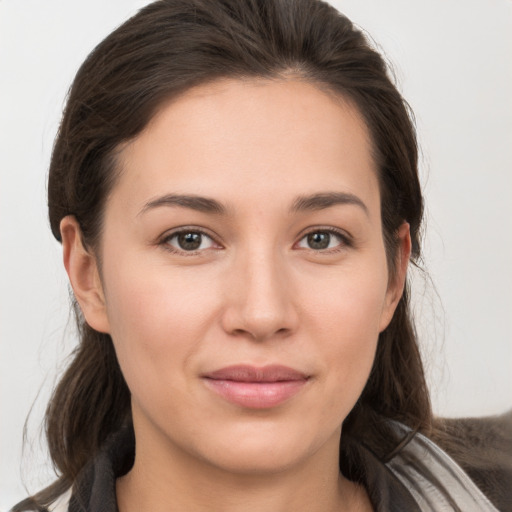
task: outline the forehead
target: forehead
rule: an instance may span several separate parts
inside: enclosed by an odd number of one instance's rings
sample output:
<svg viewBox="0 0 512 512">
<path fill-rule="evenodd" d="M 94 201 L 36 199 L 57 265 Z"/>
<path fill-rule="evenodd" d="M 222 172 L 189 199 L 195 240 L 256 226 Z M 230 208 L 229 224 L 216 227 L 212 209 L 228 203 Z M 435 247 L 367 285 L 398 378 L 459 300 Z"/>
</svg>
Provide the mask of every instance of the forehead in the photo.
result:
<svg viewBox="0 0 512 512">
<path fill-rule="evenodd" d="M 122 195 L 125 204 L 142 202 L 162 193 L 193 193 L 217 197 L 228 202 L 256 196 L 256 200 L 261 200 L 262 193 L 268 199 L 284 200 L 287 194 L 295 196 L 333 189 L 365 196 L 378 196 L 378 186 L 368 130 L 357 109 L 343 97 L 328 92 L 313 84 L 298 80 L 258 80 L 224 80 L 196 87 L 162 106 L 144 130 L 121 150 L 119 158 L 121 174 L 113 195 Z"/>
</svg>

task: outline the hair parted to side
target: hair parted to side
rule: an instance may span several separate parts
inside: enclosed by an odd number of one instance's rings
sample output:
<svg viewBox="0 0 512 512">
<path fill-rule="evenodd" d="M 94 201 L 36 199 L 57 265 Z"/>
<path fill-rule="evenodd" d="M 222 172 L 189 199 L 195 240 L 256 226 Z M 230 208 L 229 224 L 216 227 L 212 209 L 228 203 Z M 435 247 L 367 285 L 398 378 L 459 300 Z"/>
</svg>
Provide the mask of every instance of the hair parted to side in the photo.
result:
<svg viewBox="0 0 512 512">
<path fill-rule="evenodd" d="M 417 147 L 414 127 L 406 104 L 389 77 L 385 63 L 360 31 L 344 16 L 321 0 L 159 0 L 145 7 L 101 42 L 81 66 L 71 88 L 51 159 L 48 189 L 49 216 L 53 234 L 60 241 L 59 223 L 65 215 L 75 215 L 82 230 L 84 246 L 94 252 L 101 241 L 103 211 L 108 194 L 117 181 L 116 150 L 143 130 L 162 103 L 197 85 L 223 78 L 279 78 L 294 75 L 328 89 L 352 102 L 362 114 L 372 137 L 381 193 L 383 231 L 391 276 L 394 268 L 397 229 L 405 220 L 410 225 L 413 263 L 420 257 L 420 229 L 423 205 L 417 170 Z M 46 412 L 46 430 L 51 457 L 60 477 L 53 485 L 17 506 L 15 511 L 46 506 L 68 487 L 110 434 L 131 418 L 129 391 L 121 373 L 110 336 L 95 331 L 86 324 L 75 303 L 80 337 L 72 362 L 54 392 Z M 414 328 L 409 313 L 407 286 L 390 325 L 380 336 L 375 362 L 368 382 L 358 402 L 344 424 L 343 433 L 370 443 L 384 437 L 377 418 L 384 417 L 398 420 L 428 435 L 432 426 L 432 413 Z"/>
</svg>

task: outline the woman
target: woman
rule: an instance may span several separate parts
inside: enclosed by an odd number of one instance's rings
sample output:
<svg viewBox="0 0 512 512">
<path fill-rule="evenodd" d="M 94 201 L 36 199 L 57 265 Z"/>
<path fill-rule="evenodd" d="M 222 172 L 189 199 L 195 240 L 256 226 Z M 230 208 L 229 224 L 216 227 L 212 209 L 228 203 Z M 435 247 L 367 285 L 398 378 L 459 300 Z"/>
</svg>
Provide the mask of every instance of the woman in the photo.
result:
<svg viewBox="0 0 512 512">
<path fill-rule="evenodd" d="M 108 37 L 88 58 L 75 78 L 53 153 L 48 188 L 51 229 L 63 246 L 65 264 L 75 296 L 81 340 L 72 363 L 58 385 L 47 412 L 47 430 L 51 456 L 61 475 L 55 484 L 13 510 L 168 510 L 497 510 L 460 467 L 428 439 L 450 442 L 434 423 L 408 304 L 406 277 L 408 261 L 419 258 L 422 198 L 417 175 L 417 151 L 414 130 L 403 100 L 388 78 L 383 61 L 350 22 L 325 3 L 314 1 L 169 0 L 152 3 Z M 503 507 L 499 490 L 494 504 Z"/>
</svg>

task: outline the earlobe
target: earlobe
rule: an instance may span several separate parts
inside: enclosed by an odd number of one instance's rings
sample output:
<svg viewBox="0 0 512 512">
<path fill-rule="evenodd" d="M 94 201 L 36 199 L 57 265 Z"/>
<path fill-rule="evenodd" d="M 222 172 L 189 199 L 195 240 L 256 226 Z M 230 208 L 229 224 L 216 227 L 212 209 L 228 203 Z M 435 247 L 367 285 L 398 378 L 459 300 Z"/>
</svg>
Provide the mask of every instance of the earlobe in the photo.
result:
<svg viewBox="0 0 512 512">
<path fill-rule="evenodd" d="M 399 301 L 402 296 L 405 284 L 407 271 L 411 252 L 410 225 L 405 221 L 399 228 L 396 235 L 398 239 L 397 251 L 395 263 L 395 270 L 389 281 L 385 301 L 384 308 L 381 317 L 380 331 L 382 332 L 390 323 Z"/>
<path fill-rule="evenodd" d="M 75 297 L 79 304 L 87 324 L 94 329 L 100 332 L 109 333 L 109 326 L 105 303 L 105 299 L 96 258 L 92 251 L 87 250 L 83 245 L 81 229 L 75 217 L 70 215 L 63 218 L 60 224 L 60 229 L 62 240 L 64 265 L 68 275 Z"/>
</svg>

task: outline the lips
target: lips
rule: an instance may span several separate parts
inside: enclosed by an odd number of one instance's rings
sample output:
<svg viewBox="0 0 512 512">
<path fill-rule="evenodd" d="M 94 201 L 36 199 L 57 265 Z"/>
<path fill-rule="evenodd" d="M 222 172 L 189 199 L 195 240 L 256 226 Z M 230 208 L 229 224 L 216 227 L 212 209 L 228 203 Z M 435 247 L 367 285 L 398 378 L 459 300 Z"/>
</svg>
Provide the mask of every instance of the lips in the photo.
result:
<svg viewBox="0 0 512 512">
<path fill-rule="evenodd" d="M 263 367 L 256 367 L 248 365 L 238 365 L 224 368 L 205 374 L 203 380 L 208 388 L 226 400 L 241 407 L 255 409 L 262 409 L 275 407 L 285 402 L 301 391 L 310 378 L 305 374 L 289 367 L 278 365 L 271 365 Z"/>
</svg>

